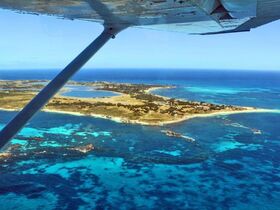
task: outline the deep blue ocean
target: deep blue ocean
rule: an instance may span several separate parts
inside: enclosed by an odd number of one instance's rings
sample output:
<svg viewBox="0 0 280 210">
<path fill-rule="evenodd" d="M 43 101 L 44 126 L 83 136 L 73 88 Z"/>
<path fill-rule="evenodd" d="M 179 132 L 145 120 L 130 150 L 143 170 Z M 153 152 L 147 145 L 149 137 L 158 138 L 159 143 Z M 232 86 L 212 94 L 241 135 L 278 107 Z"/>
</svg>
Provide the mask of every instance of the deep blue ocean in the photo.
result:
<svg viewBox="0 0 280 210">
<path fill-rule="evenodd" d="M 248 113 L 191 119 L 187 121 L 161 127 L 126 124 L 98 118 L 39 112 L 10 143 L 23 145 L 21 151 L 13 158 L 0 163 L 0 209 L 70 209 L 147 209 L 242 210 L 280 210 L 280 72 L 258 71 L 186 70 L 162 70 L 118 69 L 83 70 L 72 79 L 78 81 L 102 81 L 174 85 L 174 88 L 157 90 L 153 92 L 163 96 L 222 104 L 229 104 L 271 109 L 275 109 L 275 113 Z M 0 70 L 0 80 L 45 79 L 52 79 L 58 71 L 53 70 Z M 195 139 L 195 143 L 189 142 L 181 138 L 168 137 L 161 130 L 172 130 Z M 93 97 L 108 96 L 106 92 L 90 95 L 88 90 L 80 89 L 69 92 L 74 96 Z M 69 147 L 81 146 L 93 143 L 95 150 L 85 154 L 69 150 Z M 17 113 L 14 112 L 0 111 L 0 129 Z M 40 137 L 44 141 L 25 140 L 30 137 Z"/>
</svg>

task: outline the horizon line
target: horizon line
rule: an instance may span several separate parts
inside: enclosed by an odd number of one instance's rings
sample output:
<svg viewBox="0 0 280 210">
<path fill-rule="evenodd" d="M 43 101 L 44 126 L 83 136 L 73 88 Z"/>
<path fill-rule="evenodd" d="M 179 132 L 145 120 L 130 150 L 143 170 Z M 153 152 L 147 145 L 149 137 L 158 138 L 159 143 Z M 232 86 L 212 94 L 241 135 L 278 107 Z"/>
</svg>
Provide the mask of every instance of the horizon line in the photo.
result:
<svg viewBox="0 0 280 210">
<path fill-rule="evenodd" d="M 143 68 L 127 67 L 112 67 L 108 68 L 104 67 L 99 67 L 95 68 L 94 67 L 90 68 L 81 68 L 80 71 L 85 70 L 83 71 L 92 70 L 136 70 L 169 70 L 192 71 L 200 71 L 198 70 L 207 71 L 267 71 L 265 72 L 271 71 L 276 72 L 280 72 L 280 69 L 243 69 L 225 68 L 226 69 L 220 68 L 176 68 L 168 68 L 148 67 Z M 21 70 L 19 71 L 34 70 L 53 71 L 60 71 L 64 68 L 0 68 L 0 71 L 8 71 Z"/>
</svg>

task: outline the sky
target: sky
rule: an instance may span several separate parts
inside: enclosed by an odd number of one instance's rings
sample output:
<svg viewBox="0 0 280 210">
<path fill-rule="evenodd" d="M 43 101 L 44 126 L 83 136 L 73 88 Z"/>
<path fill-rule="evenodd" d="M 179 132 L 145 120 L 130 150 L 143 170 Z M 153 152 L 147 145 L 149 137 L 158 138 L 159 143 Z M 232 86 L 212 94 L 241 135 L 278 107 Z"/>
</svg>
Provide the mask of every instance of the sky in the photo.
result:
<svg viewBox="0 0 280 210">
<path fill-rule="evenodd" d="M 103 49 L 102 49 L 86 64 L 84 68 L 162 68 L 185 69 L 213 69 L 280 70 L 280 21 L 276 21 L 253 30 L 248 33 L 239 33 L 219 35 L 204 36 L 196 35 L 190 35 L 182 33 L 150 30 L 137 28 L 129 28 L 117 35 L 116 39 L 110 40 Z M 75 21 L 59 19 L 55 17 L 19 14 L 12 11 L 0 10 L 0 69 L 56 69 L 63 68 L 85 48 L 95 38 L 100 34 L 103 28 L 100 24 L 85 21 L 73 20 Z"/>
</svg>

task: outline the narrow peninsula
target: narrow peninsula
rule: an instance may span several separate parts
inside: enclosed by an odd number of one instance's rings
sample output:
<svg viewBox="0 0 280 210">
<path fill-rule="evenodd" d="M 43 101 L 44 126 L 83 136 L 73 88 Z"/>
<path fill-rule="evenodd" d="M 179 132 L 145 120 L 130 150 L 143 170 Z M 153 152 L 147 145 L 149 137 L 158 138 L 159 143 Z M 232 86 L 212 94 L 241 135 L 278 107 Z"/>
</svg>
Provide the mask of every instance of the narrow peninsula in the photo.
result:
<svg viewBox="0 0 280 210">
<path fill-rule="evenodd" d="M 189 101 L 159 96 L 151 93 L 151 91 L 160 88 L 173 88 L 172 86 L 139 84 L 118 83 L 100 82 L 77 82 L 71 81 L 66 85 L 79 87 L 83 86 L 89 88 L 93 91 L 109 91 L 118 93 L 118 95 L 109 97 L 89 98 L 63 96 L 63 93 L 69 91 L 67 86 L 52 99 L 45 107 L 43 111 L 55 112 L 100 117 L 115 120 L 120 122 L 133 123 L 147 125 L 161 125 L 180 122 L 195 117 L 202 117 L 215 115 L 230 114 L 246 112 L 257 112 L 258 109 L 250 107 L 244 107 L 228 105 L 221 105 L 203 102 Z M 0 80 L 0 109 L 13 111 L 22 109 L 48 82 L 44 80 L 24 80 L 12 81 Z"/>
</svg>

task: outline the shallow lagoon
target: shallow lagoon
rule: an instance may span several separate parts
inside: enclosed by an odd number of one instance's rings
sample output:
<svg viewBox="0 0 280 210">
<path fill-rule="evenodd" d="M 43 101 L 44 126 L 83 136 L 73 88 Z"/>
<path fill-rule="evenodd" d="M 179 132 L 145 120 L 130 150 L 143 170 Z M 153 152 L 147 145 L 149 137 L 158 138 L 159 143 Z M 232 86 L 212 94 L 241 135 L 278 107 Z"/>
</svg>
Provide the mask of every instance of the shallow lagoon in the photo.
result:
<svg viewBox="0 0 280 210">
<path fill-rule="evenodd" d="M 188 121 L 162 127 L 124 124 L 102 119 L 49 113 L 39 113 L 11 143 L 23 145 L 14 158 L 1 163 L 0 196 L 0 201 L 5 204 L 5 209 L 87 209 L 98 208 L 117 209 L 225 209 L 263 209 L 276 210 L 280 205 L 280 163 L 279 159 L 280 145 L 280 113 L 251 113 L 192 119 Z M 197 91 L 185 89 L 190 86 L 199 87 L 198 82 L 194 79 L 192 83 L 187 80 L 157 81 L 166 84 L 178 84 L 178 89 L 158 90 L 164 95 L 188 99 L 210 100 L 227 103 L 234 102 L 244 105 L 248 104 L 251 89 L 255 99 L 251 101 L 258 107 L 279 109 L 279 100 L 276 96 L 280 91 L 274 80 L 256 83 L 256 78 L 252 77 L 251 88 L 248 80 L 245 87 L 241 82 L 238 88 L 233 81 L 226 85 L 222 83 L 223 91 L 203 92 L 204 88 L 211 89 L 217 82 L 213 79 L 201 84 L 201 89 Z M 195 139 L 195 143 L 188 142 L 181 138 L 169 137 L 162 133 L 163 129 L 169 129 Z M 93 144 L 95 149 L 89 153 L 83 154 L 66 149 L 85 144 Z M 0 127 L 10 120 L 15 113 L 0 111 Z M 40 137 L 44 141 L 27 139 L 31 137 Z M 253 129 L 261 130 L 261 134 L 254 134 Z"/>
<path fill-rule="evenodd" d="M 83 209 L 88 209 L 92 206 L 114 208 L 120 205 L 126 208 L 160 208 L 167 209 L 174 208 L 181 209 L 185 208 L 198 209 L 255 209 L 260 205 L 271 210 L 280 205 L 280 167 L 278 157 L 280 150 L 280 134 L 278 129 L 274 128 L 275 123 L 280 123 L 279 116 L 272 114 L 255 114 L 237 115 L 209 118 L 205 119 L 199 118 L 167 127 L 186 134 L 195 138 L 198 146 L 180 139 L 165 136 L 160 132 L 160 128 L 130 125 L 117 123 L 102 119 L 82 118 L 75 116 L 41 113 L 30 124 L 26 131 L 22 132 L 14 143 L 22 143 L 27 156 L 20 157 L 1 165 L 1 193 L 0 200 L 11 205 L 22 202 L 35 207 L 44 206 L 48 203 L 52 206 L 61 207 L 66 205 Z M 65 149 L 70 146 L 80 145 L 92 143 L 97 149 L 87 154 L 73 154 Z M 223 124 L 225 120 L 243 124 L 247 127 L 256 127 L 262 130 L 263 134 L 255 136 L 250 130 Z M 21 140 L 29 131 L 33 133 L 34 129 L 45 138 L 43 142 Z M 12 113 L 1 112 L 1 117 L 10 118 Z M 52 154 L 33 154 L 45 150 Z M 272 124 L 262 124 L 269 119 Z M 49 122 L 46 127 L 45 121 Z"/>
<path fill-rule="evenodd" d="M 65 87 L 67 88 L 65 92 L 61 93 L 62 96 L 76 97 L 89 98 L 95 98 L 108 97 L 117 96 L 121 94 L 109 91 L 96 90 L 94 87 L 81 86 L 75 85 L 77 86 L 71 86 L 69 85 Z"/>
</svg>

